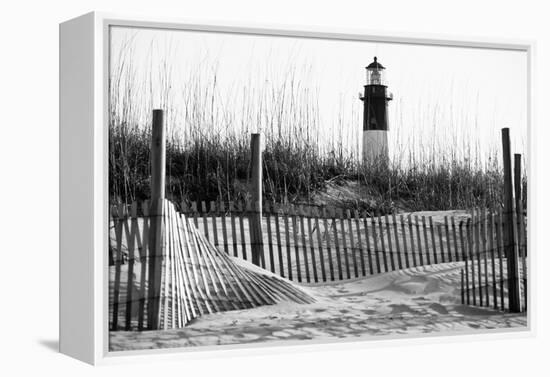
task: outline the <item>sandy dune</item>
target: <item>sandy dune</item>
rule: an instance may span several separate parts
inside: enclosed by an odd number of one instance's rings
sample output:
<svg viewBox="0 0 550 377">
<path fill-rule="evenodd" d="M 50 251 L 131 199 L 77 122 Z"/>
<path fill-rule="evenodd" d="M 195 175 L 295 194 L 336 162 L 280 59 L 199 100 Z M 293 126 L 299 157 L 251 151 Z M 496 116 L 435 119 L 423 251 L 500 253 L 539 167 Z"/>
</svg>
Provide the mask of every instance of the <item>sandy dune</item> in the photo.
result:
<svg viewBox="0 0 550 377">
<path fill-rule="evenodd" d="M 460 271 L 463 266 L 461 262 L 449 263 L 401 270 L 349 281 L 318 285 L 300 285 L 303 289 L 316 298 L 316 303 L 303 305 L 285 302 L 270 306 L 206 315 L 196 319 L 183 329 L 162 331 L 126 332 L 110 332 L 110 347 L 112 351 L 136 349 L 203 346 L 257 342 L 269 342 L 285 340 L 313 339 L 317 340 L 356 337 L 377 337 L 383 335 L 404 335 L 445 332 L 458 333 L 465 330 L 506 328 L 527 326 L 527 315 L 505 313 L 486 308 L 471 307 L 460 304 Z"/>
</svg>

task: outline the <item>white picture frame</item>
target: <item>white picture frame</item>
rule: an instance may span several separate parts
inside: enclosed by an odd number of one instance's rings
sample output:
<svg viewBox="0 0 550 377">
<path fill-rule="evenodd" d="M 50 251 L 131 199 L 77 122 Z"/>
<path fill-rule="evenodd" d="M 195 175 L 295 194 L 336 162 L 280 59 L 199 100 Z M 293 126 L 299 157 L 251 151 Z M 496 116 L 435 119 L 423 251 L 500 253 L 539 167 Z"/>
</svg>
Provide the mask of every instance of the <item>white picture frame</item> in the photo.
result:
<svg viewBox="0 0 550 377">
<path fill-rule="evenodd" d="M 283 345 L 248 345 L 208 347 L 197 349 L 161 349 L 146 351 L 108 352 L 108 277 L 106 273 L 108 240 L 108 168 L 107 164 L 108 142 L 108 67 L 109 42 L 108 31 L 111 26 L 124 26 L 234 33 L 286 36 L 340 40 L 357 40 L 440 46 L 451 46 L 524 51 L 527 55 L 528 99 L 527 108 L 529 177 L 533 172 L 533 164 L 529 163 L 533 154 L 534 127 L 532 123 L 533 105 L 533 58 L 535 42 L 527 40 L 499 40 L 492 38 L 467 38 L 407 33 L 398 33 L 357 30 L 229 23 L 204 23 L 166 18 L 145 17 L 93 12 L 60 24 L 60 324 L 60 352 L 91 364 L 106 364 L 153 358 L 159 359 L 217 357 L 236 354 L 245 355 L 272 352 L 291 352 L 295 349 L 320 350 L 378 346 L 388 342 L 417 343 L 440 341 L 457 341 L 457 336 L 444 336 L 403 339 L 384 338 L 374 341 L 317 343 L 313 342 L 290 343 Z M 461 336 L 460 340 L 471 340 L 481 336 L 499 339 L 515 336 L 532 336 L 534 332 L 533 314 L 536 310 L 536 304 L 530 295 L 528 330 L 469 334 Z M 536 253 L 532 249 L 533 242 L 529 242 L 531 258 L 529 262 L 530 267 L 536 263 Z M 529 211 L 533 210 L 532 200 L 533 184 L 529 188 Z M 529 282 L 535 281 L 535 270 L 530 268 Z"/>
</svg>

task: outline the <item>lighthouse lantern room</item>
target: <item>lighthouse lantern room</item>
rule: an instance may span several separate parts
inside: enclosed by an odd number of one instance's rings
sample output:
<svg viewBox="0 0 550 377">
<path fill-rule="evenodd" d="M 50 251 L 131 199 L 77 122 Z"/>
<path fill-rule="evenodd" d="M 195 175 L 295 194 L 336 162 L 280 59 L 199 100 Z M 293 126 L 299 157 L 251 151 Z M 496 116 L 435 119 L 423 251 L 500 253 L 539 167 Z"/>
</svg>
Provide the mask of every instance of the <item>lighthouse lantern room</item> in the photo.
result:
<svg viewBox="0 0 550 377">
<path fill-rule="evenodd" d="M 366 67 L 366 85 L 386 85 L 385 80 L 385 67 L 377 61 L 377 57 L 374 57 L 374 61 L 370 65 Z"/>
</svg>

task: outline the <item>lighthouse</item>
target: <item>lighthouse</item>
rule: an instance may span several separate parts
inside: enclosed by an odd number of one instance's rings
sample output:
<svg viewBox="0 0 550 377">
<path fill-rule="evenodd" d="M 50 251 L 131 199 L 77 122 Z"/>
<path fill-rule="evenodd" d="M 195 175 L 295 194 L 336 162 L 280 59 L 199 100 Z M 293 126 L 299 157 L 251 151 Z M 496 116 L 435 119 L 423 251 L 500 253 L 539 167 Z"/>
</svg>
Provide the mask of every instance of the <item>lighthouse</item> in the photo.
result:
<svg viewBox="0 0 550 377">
<path fill-rule="evenodd" d="M 388 160 L 388 114 L 387 116 L 388 101 L 392 100 L 393 96 L 387 92 L 387 87 L 385 77 L 385 67 L 374 56 L 374 61 L 366 67 L 366 84 L 364 87 L 364 94 L 359 96 L 364 105 L 363 118 L 363 162 L 369 164 L 377 162 L 383 163 Z"/>
</svg>

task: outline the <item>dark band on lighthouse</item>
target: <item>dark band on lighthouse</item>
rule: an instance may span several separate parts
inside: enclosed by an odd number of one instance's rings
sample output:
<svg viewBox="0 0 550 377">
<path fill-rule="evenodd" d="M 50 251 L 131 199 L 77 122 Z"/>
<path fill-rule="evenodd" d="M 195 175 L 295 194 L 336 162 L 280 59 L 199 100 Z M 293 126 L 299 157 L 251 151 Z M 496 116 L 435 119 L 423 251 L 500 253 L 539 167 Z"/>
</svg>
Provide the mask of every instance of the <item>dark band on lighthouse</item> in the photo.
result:
<svg viewBox="0 0 550 377">
<path fill-rule="evenodd" d="M 387 109 L 388 101 L 392 99 L 391 95 L 388 95 L 385 77 L 385 67 L 377 61 L 377 57 L 374 57 L 374 61 L 366 67 L 367 75 L 366 85 L 364 87 L 364 95 L 359 98 L 364 102 L 363 125 L 363 131 L 374 130 L 386 131 L 389 129 L 388 124 L 388 113 Z"/>
</svg>

